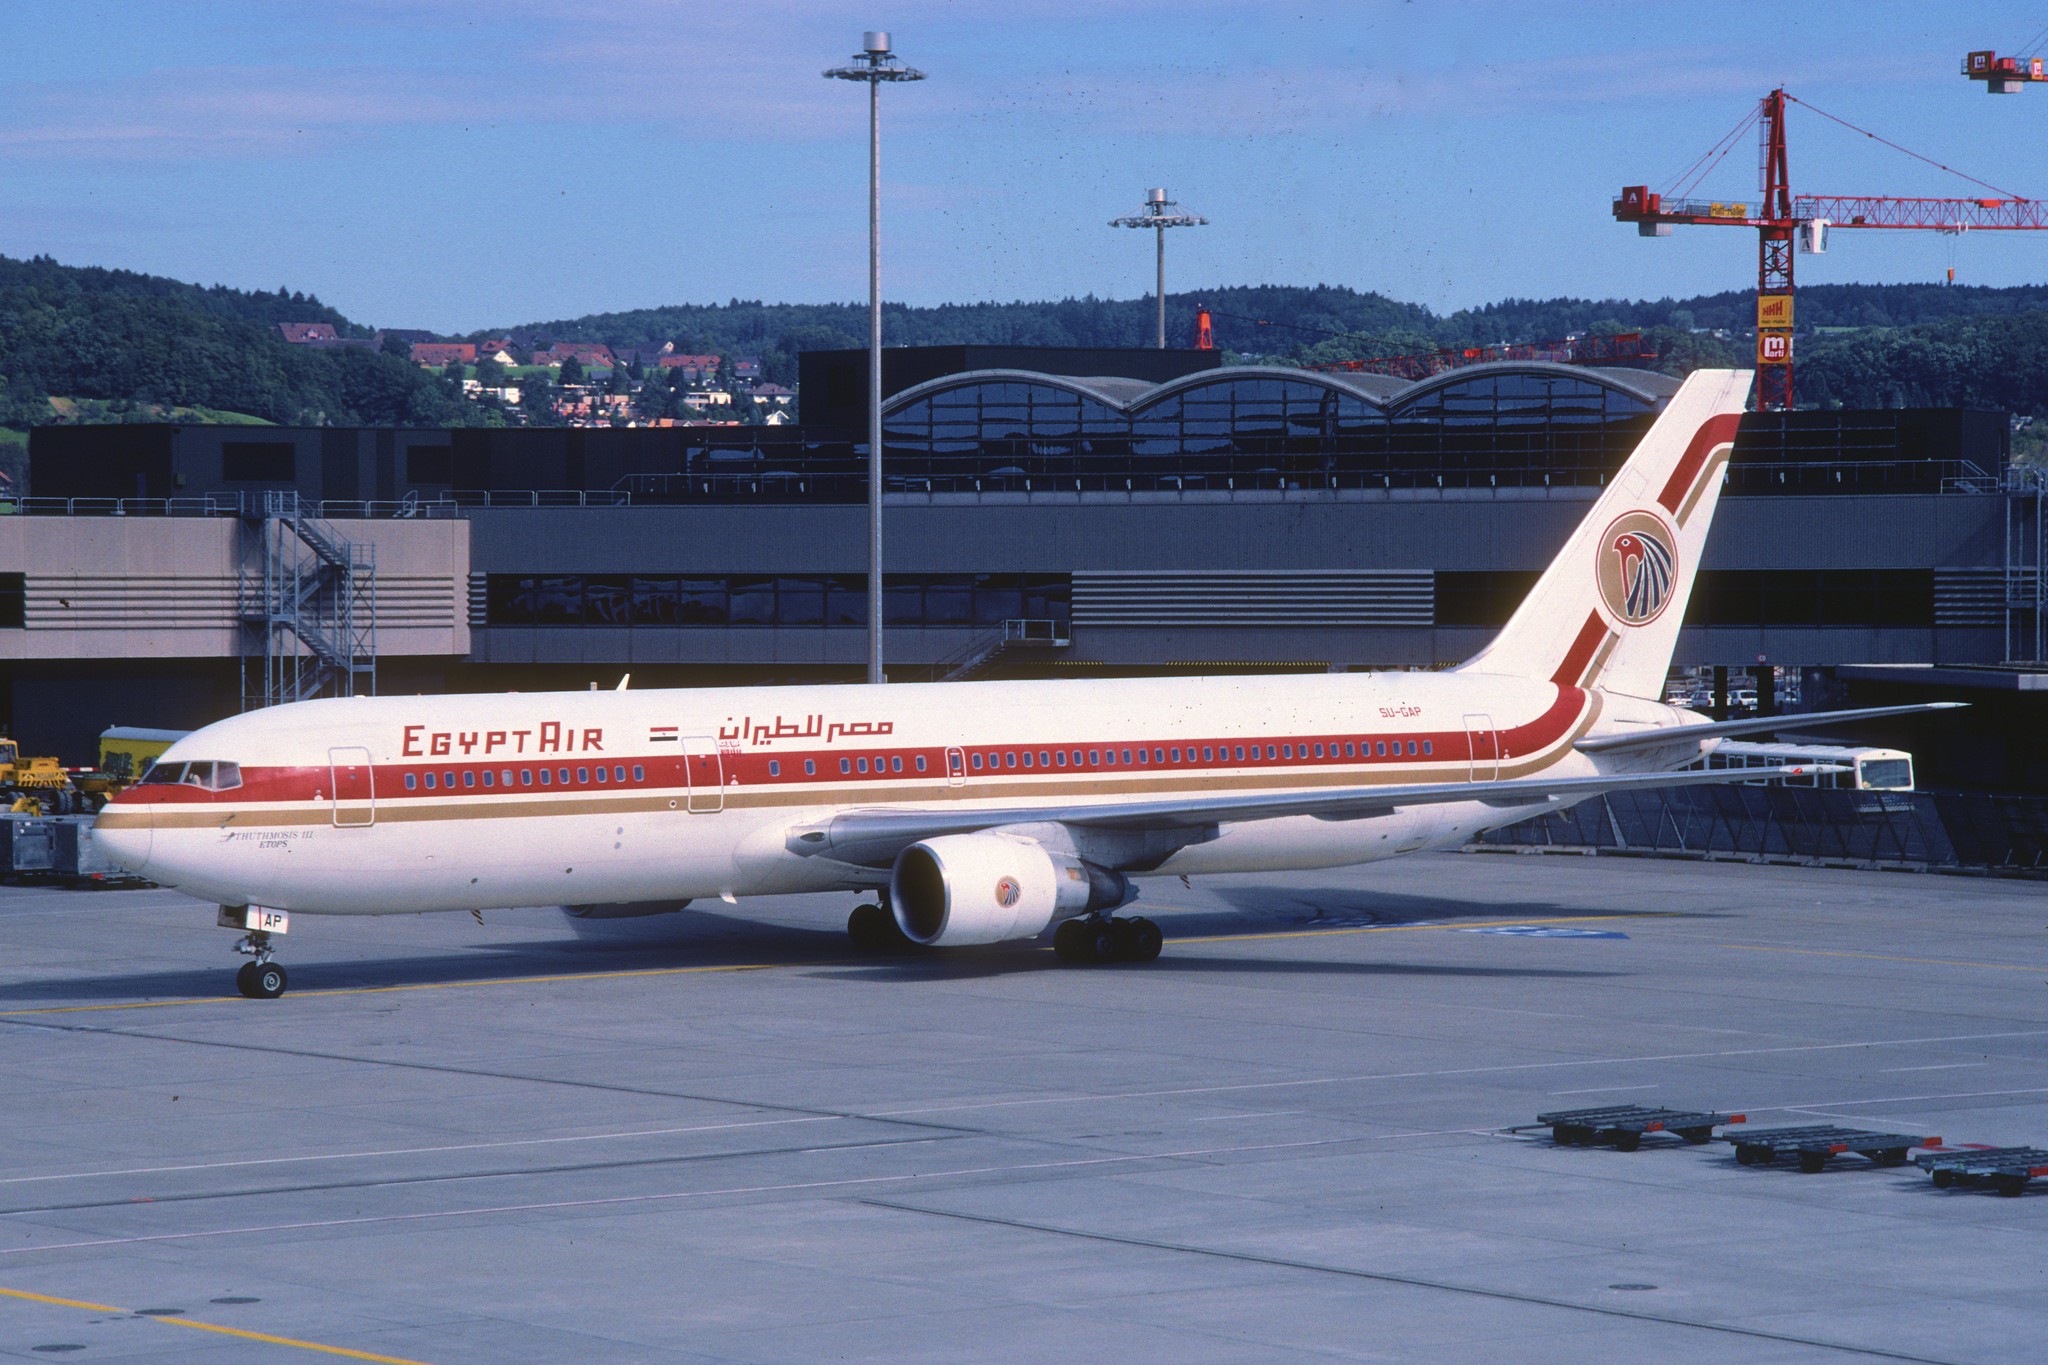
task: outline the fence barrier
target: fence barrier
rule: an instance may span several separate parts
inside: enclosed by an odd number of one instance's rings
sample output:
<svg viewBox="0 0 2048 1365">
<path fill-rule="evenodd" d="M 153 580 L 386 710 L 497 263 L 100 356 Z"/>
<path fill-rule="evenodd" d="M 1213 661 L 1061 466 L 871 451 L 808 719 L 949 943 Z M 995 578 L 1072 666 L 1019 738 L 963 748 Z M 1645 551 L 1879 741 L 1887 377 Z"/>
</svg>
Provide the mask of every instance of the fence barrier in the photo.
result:
<svg viewBox="0 0 2048 1365">
<path fill-rule="evenodd" d="M 1681 856 L 1743 858 L 1925 869 L 1942 868 L 2048 872 L 2048 797 L 1932 792 L 1878 792 L 1730 785 L 1616 793 L 1590 799 L 1568 810 L 1530 819 L 1479 836 L 1483 847 L 1532 847 Z"/>
</svg>

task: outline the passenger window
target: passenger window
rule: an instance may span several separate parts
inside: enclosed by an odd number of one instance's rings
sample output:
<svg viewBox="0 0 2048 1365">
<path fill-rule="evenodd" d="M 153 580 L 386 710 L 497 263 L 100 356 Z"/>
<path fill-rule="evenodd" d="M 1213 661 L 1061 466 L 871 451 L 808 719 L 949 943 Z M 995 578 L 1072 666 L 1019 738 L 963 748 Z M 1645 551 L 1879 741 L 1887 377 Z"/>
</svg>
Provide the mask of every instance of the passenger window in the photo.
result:
<svg viewBox="0 0 2048 1365">
<path fill-rule="evenodd" d="M 1411 740 L 1407 742 L 1407 754 L 1414 757 L 1417 751 L 1417 745 L 1415 741 Z"/>
<path fill-rule="evenodd" d="M 891 758 L 891 772 L 901 772 L 903 768 L 902 760 L 900 756 L 895 756 Z"/>
<path fill-rule="evenodd" d="M 1123 749 L 1121 757 L 1122 763 L 1126 765 L 1130 765 L 1132 761 L 1132 751 Z"/>
<path fill-rule="evenodd" d="M 1152 759 L 1155 764 L 1163 764 L 1166 760 L 1165 753 L 1167 752 L 1162 748 L 1153 748 L 1151 751 L 1152 755 Z"/>
<path fill-rule="evenodd" d="M 923 755 L 919 755 L 915 757 L 915 767 L 918 772 L 922 773 L 927 771 L 927 758 Z"/>
<path fill-rule="evenodd" d="M 1034 767 L 1033 756 L 1029 751 L 1025 751 L 1022 755 L 1022 766 L 1027 769 Z"/>
<path fill-rule="evenodd" d="M 596 783 L 597 782 L 601 784 L 608 781 L 608 772 L 606 766 L 600 765 L 594 769 Z M 771 768 L 774 766 L 771 762 Z"/>
<path fill-rule="evenodd" d="M 1386 745 L 1385 741 L 1378 741 L 1376 747 L 1377 756 L 1386 756 Z"/>
<path fill-rule="evenodd" d="M 1424 740 L 1422 744 L 1422 750 L 1424 755 L 1430 755 L 1433 751 L 1433 741 Z"/>
<path fill-rule="evenodd" d="M 476 775 L 475 770 L 465 770 L 462 775 L 463 781 L 463 785 L 467 788 L 473 788 L 476 784 Z"/>
<path fill-rule="evenodd" d="M 417 775 L 409 772 L 404 775 L 404 785 L 407 790 L 415 790 L 417 787 Z"/>
<path fill-rule="evenodd" d="M 843 775 L 851 772 L 851 760 L 847 758 L 842 757 L 840 761 L 840 770 Z"/>
<path fill-rule="evenodd" d="M 1062 767 L 1067 766 L 1068 759 L 1065 751 L 1058 751 L 1055 756 L 1057 766 Z"/>
<path fill-rule="evenodd" d="M 1319 742 L 1314 745 L 1314 757 L 1319 759 L 1324 757 L 1324 745 Z"/>
<path fill-rule="evenodd" d="M 570 782 L 570 770 L 566 767 L 562 767 L 557 770 L 558 784 L 567 786 Z"/>
<path fill-rule="evenodd" d="M 1081 750 L 1077 749 L 1072 752 L 1072 761 L 1075 767 L 1083 766 L 1083 755 Z"/>
<path fill-rule="evenodd" d="M 1013 768 L 1018 767 L 1018 755 L 1013 751 L 1004 754 L 1004 763 L 1006 767 Z"/>
<path fill-rule="evenodd" d="M 579 785 L 587 785 L 590 781 L 589 770 L 583 766 L 576 769 L 576 780 Z"/>
<path fill-rule="evenodd" d="M 971 765 L 974 771 L 978 771 L 982 770 L 984 765 L 983 761 L 983 757 L 978 751 L 971 756 Z"/>
<path fill-rule="evenodd" d="M 1042 768 L 1051 766 L 1050 757 L 1048 751 L 1040 751 L 1038 755 L 1039 765 Z"/>
<path fill-rule="evenodd" d="M 1099 750 L 1089 750 L 1088 759 L 1091 766 L 1099 764 L 1101 760 Z"/>
<path fill-rule="evenodd" d="M 1245 754 L 1244 747 L 1240 745 L 1235 747 L 1235 759 L 1238 761 L 1243 761 Z"/>
<path fill-rule="evenodd" d="M 425 789 L 430 790 L 436 789 L 436 775 L 431 772 L 427 772 L 424 776 Z"/>
<path fill-rule="evenodd" d="M 493 787 L 495 775 L 493 771 L 487 769 L 482 771 L 482 785 L 487 788 Z"/>
<path fill-rule="evenodd" d="M 1181 762 L 1181 750 L 1177 747 L 1173 747 L 1169 752 L 1171 761 L 1175 763 Z"/>
<path fill-rule="evenodd" d="M 1213 746 L 1203 746 L 1202 751 L 1202 762 L 1209 763 L 1214 761 Z"/>
<path fill-rule="evenodd" d="M 815 761 L 807 758 L 804 762 L 804 771 L 807 776 L 811 775 L 815 775 Z M 635 771 L 637 780 L 639 769 L 636 767 Z"/>
<path fill-rule="evenodd" d="M 1265 746 L 1265 758 L 1272 761 L 1276 756 L 1276 751 L 1274 745 L 1269 744 Z"/>
<path fill-rule="evenodd" d="M 779 777 L 780 773 L 779 761 L 774 760 L 770 760 L 768 764 L 768 772 L 770 777 Z"/>
<path fill-rule="evenodd" d="M 538 770 L 539 780 L 540 785 L 545 787 L 551 785 L 551 772 L 547 769 L 543 768 Z"/>
<path fill-rule="evenodd" d="M 451 790 L 456 787 L 456 778 L 453 770 L 448 770 L 443 773 L 443 785 Z"/>
<path fill-rule="evenodd" d="M 863 756 L 856 759 L 856 765 L 858 772 L 864 774 L 868 772 L 868 759 Z"/>
<path fill-rule="evenodd" d="M 1344 756 L 1348 758 L 1355 756 L 1354 744 L 1351 742 L 1346 742 L 1344 746 Z"/>
<path fill-rule="evenodd" d="M 1281 758 L 1290 759 L 1293 757 L 1293 748 L 1292 744 L 1283 744 L 1281 747 Z"/>
<path fill-rule="evenodd" d="M 532 770 L 520 770 L 520 785 L 525 786 L 529 786 L 533 785 L 533 775 Z"/>
<path fill-rule="evenodd" d="M 645 776 L 643 765 L 634 765 L 632 770 L 634 782 L 644 781 Z"/>
</svg>

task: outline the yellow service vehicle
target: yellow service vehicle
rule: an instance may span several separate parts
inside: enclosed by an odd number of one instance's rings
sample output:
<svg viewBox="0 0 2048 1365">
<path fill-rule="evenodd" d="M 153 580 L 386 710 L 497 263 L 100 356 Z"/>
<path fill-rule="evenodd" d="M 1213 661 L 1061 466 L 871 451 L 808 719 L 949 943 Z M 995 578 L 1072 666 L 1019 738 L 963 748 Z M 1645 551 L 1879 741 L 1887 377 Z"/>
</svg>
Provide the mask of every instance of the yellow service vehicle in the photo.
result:
<svg viewBox="0 0 2048 1365">
<path fill-rule="evenodd" d="M 115 791 L 136 781 L 155 760 L 190 731 L 124 726 L 113 726 L 102 732 L 100 738 L 98 772 L 108 778 L 119 779 Z"/>
<path fill-rule="evenodd" d="M 21 758 L 17 744 L 11 739 L 0 737 L 0 799 L 8 802 L 10 812 L 34 815 L 72 813 L 86 803 L 83 794 L 57 759 L 52 757 Z"/>
</svg>

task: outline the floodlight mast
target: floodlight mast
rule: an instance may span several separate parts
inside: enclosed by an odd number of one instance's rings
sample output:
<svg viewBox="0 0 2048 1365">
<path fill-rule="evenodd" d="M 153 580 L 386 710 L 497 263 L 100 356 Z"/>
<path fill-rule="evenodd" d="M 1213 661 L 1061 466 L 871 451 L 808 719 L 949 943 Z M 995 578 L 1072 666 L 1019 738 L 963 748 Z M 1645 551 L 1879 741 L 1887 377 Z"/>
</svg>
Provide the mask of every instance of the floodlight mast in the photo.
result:
<svg viewBox="0 0 2048 1365">
<path fill-rule="evenodd" d="M 883 665 L 882 516 L 882 416 L 879 167 L 879 88 L 881 83 L 925 80 L 924 72 L 898 64 L 887 31 L 868 31 L 863 34 L 863 52 L 853 55 L 853 65 L 825 70 L 824 77 L 868 83 L 870 93 L 869 184 L 869 309 L 870 315 L 868 408 L 869 560 L 867 582 L 868 614 L 868 683 L 885 683 Z"/>
<path fill-rule="evenodd" d="M 1208 220 L 1198 215 L 1172 212 L 1178 205 L 1168 198 L 1165 188 L 1151 188 L 1147 192 L 1144 214 L 1121 217 L 1109 221 L 1111 226 L 1154 229 L 1156 241 L 1156 344 L 1159 349 L 1166 349 L 1164 231 L 1169 228 L 1207 225 Z"/>
</svg>

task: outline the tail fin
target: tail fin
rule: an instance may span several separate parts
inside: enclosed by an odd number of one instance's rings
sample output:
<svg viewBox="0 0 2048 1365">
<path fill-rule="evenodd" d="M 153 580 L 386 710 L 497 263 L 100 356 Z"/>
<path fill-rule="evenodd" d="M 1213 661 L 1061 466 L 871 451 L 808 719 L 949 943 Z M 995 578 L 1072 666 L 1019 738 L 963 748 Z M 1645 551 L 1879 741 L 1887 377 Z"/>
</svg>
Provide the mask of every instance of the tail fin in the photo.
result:
<svg viewBox="0 0 2048 1365">
<path fill-rule="evenodd" d="M 1459 671 L 1530 677 L 1650 698 L 1660 696 L 1750 384 L 1751 371 L 1700 370 L 1688 378 L 1499 635 Z"/>
</svg>

